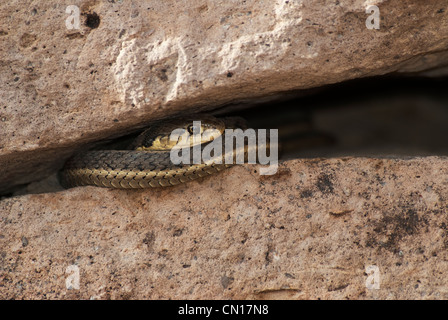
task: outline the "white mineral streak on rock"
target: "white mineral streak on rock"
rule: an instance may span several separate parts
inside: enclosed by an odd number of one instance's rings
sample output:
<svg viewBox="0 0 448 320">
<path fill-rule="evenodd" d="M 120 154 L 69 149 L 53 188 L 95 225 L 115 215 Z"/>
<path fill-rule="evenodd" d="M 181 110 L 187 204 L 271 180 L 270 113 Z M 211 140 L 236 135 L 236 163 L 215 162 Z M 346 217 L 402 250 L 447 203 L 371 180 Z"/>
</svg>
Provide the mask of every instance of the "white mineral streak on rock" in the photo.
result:
<svg viewBox="0 0 448 320">
<path fill-rule="evenodd" d="M 168 102 L 176 100 L 180 90 L 181 90 L 181 86 L 187 83 L 188 75 L 192 76 L 190 71 L 189 73 L 189 69 L 191 69 L 189 60 L 187 54 L 183 45 L 180 39 L 177 39 L 176 43 L 173 47 L 177 47 L 177 55 L 178 57 L 176 69 L 174 82 L 172 83 L 171 87 L 166 96 L 165 102 Z"/>
<path fill-rule="evenodd" d="M 213 39 L 207 43 L 199 45 L 186 42 L 184 37 L 167 38 L 163 40 L 153 39 L 147 43 L 148 39 L 143 37 L 130 39 L 122 42 L 122 47 L 116 61 L 114 69 L 114 76 L 122 101 L 128 101 L 138 107 L 143 103 L 149 103 L 152 97 L 145 92 L 150 74 L 154 72 L 151 67 L 161 66 L 166 60 L 175 59 L 175 66 L 174 77 L 166 90 L 164 102 L 167 103 L 179 99 L 179 95 L 188 93 L 183 87 L 187 87 L 198 78 L 198 72 L 204 74 L 203 61 L 208 60 L 207 66 L 210 70 L 206 75 L 202 75 L 204 79 L 226 74 L 232 71 L 245 70 L 249 68 L 254 69 L 259 72 L 273 69 L 280 58 L 288 54 L 289 46 L 288 42 L 281 40 L 289 35 L 293 28 L 299 28 L 302 18 L 300 10 L 302 3 L 287 3 L 282 2 L 276 4 L 274 8 L 275 16 L 271 24 L 263 27 L 267 31 L 241 35 L 235 40 L 221 43 Z M 301 58 L 309 59 L 317 57 L 318 51 L 300 54 Z M 215 66 L 209 63 L 210 54 L 220 63 Z M 193 55 L 199 58 L 192 60 Z"/>
<path fill-rule="evenodd" d="M 137 102 L 134 97 L 142 96 L 143 84 L 141 83 L 136 83 L 134 80 L 133 74 L 135 71 L 135 67 L 138 63 L 139 65 L 135 52 L 138 48 L 136 45 L 137 39 L 132 39 L 128 41 L 123 41 L 121 44 L 122 47 L 117 57 L 116 62 L 114 66 L 116 85 L 120 89 L 119 91 L 122 102 L 126 102 L 128 96 L 133 96 L 132 102 L 135 104 Z"/>
</svg>

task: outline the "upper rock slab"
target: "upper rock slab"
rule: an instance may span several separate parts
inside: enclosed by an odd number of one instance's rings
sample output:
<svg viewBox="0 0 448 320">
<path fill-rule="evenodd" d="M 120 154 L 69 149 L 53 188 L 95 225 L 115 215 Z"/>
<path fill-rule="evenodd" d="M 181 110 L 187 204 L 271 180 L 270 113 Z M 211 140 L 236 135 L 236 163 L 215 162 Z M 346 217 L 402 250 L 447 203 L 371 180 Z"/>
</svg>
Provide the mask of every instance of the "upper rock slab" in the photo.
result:
<svg viewBox="0 0 448 320">
<path fill-rule="evenodd" d="M 229 103 L 268 96 L 291 90 L 299 90 L 366 76 L 379 75 L 397 71 L 410 72 L 432 69 L 446 65 L 448 58 L 448 6 L 445 0 L 423 1 L 361 1 L 357 0 L 325 1 L 308 0 L 296 1 L 198 1 L 74 1 L 70 4 L 52 0 L 39 2 L 19 0 L 0 3 L 0 102 L 0 173 L 3 177 L 1 189 L 14 183 L 25 183 L 46 175 L 68 156 L 77 145 L 114 135 L 124 134 L 152 119 L 169 116 L 179 112 L 188 113 L 215 108 Z M 374 13 L 365 10 L 375 4 L 379 10 L 379 29 L 369 29 L 366 24 Z"/>
</svg>

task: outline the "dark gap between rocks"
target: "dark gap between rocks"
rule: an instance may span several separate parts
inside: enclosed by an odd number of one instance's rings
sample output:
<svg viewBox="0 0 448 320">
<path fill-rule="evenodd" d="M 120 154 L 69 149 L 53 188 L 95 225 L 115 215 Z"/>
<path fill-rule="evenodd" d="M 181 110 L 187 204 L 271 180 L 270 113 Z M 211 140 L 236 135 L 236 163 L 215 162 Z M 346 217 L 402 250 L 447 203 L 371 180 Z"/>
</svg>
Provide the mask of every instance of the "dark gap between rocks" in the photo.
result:
<svg viewBox="0 0 448 320">
<path fill-rule="evenodd" d="M 217 116 L 240 116 L 248 120 L 251 128 L 278 129 L 282 149 L 280 160 L 299 158 L 359 157 L 398 158 L 421 156 L 448 156 L 448 93 L 444 89 L 448 87 L 448 78 L 417 78 L 390 76 L 384 76 L 351 81 L 310 90 L 297 92 L 288 92 L 264 99 L 272 101 L 263 103 L 259 101 L 225 106 L 214 112 Z M 61 190 L 56 173 L 46 179 L 26 185 L 0 197 L 5 197 L 24 194 L 53 192 Z M 124 145 L 139 133 L 123 137 L 112 142 Z"/>
<path fill-rule="evenodd" d="M 448 78 L 415 78 L 391 76 L 378 77 L 351 81 L 313 90 L 307 95 L 284 101 L 271 102 L 230 113 L 246 118 L 254 128 L 278 128 L 282 149 L 281 159 L 335 157 L 379 157 L 384 158 L 426 156 L 448 156 L 448 82 Z"/>
</svg>

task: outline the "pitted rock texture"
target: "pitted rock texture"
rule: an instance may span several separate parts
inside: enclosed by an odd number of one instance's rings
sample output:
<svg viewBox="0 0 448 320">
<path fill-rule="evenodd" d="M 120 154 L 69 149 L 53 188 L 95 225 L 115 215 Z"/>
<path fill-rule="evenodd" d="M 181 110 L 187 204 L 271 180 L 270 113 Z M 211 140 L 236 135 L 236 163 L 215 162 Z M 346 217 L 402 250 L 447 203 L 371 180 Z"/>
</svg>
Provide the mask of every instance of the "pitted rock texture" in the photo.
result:
<svg viewBox="0 0 448 320">
<path fill-rule="evenodd" d="M 39 2 L 15 0 L 0 3 L 0 75 L 2 85 L 0 89 L 0 193 L 15 186 L 40 179 L 54 172 L 75 149 L 95 140 L 126 134 L 152 120 L 173 115 L 213 109 L 227 104 L 268 99 L 287 91 L 311 88 L 355 78 L 385 74 L 397 71 L 411 72 L 437 69 L 447 65 L 448 31 L 448 8 L 445 0 L 425 1 L 365 1 L 357 0 L 323 1 L 310 0 L 296 1 L 189 1 L 188 6 L 178 1 L 76 1 L 72 3 L 80 10 L 80 29 L 69 29 L 75 21 L 74 13 L 67 4 L 52 0 Z M 367 30 L 366 21 L 370 14 L 365 11 L 369 5 L 377 5 L 380 10 L 380 29 Z"/>
<path fill-rule="evenodd" d="M 230 173 L 168 189 L 127 191 L 87 187 L 77 188 L 50 194 L 28 195 L 0 200 L 0 299 L 65 299 L 71 298 L 94 299 L 408 299 L 447 299 L 448 193 L 448 158 L 431 157 L 408 159 L 379 159 L 357 158 L 295 160 L 281 163 L 277 176 L 259 176 L 259 166 L 240 166 L 229 169 Z M 74 281 L 75 272 L 79 272 L 79 289 Z"/>
</svg>

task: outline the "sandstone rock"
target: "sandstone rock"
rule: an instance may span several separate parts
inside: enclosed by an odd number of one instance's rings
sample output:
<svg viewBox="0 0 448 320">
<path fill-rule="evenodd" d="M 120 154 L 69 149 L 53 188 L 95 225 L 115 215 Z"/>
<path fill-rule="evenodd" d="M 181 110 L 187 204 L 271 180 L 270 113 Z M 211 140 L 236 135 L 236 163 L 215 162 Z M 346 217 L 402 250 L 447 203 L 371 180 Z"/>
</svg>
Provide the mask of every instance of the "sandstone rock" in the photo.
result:
<svg viewBox="0 0 448 320">
<path fill-rule="evenodd" d="M 328 160 L 292 160 L 280 165 L 279 176 L 259 176 L 259 166 L 243 166 L 232 168 L 229 174 L 168 189 L 128 191 L 83 187 L 50 194 L 30 195 L 6 199 L 0 202 L 0 299 L 54 299 L 71 298 L 94 299 L 169 299 L 290 299 L 447 299 L 448 273 L 447 158 L 430 157 L 409 159 L 386 159 L 348 158 Z M 79 272 L 79 290 L 73 280 L 74 272 Z"/>
<path fill-rule="evenodd" d="M 0 55 L 0 120 L 0 193 L 15 186 L 37 180 L 54 173 L 74 150 L 96 140 L 122 135 L 145 125 L 148 121 L 180 113 L 189 113 L 216 108 L 230 103 L 251 102 L 268 98 L 290 90 L 299 90 L 366 76 L 379 75 L 397 71 L 414 72 L 446 66 L 448 42 L 448 13 L 446 1 L 367 1 L 355 0 L 333 1 L 244 1 L 240 3 L 224 1 L 190 1 L 188 6 L 179 1 L 76 1 L 81 20 L 80 29 L 69 29 L 75 22 L 74 13 L 67 5 L 53 0 L 37 2 L 14 0 L 0 3 L 0 40 L 2 44 Z M 374 3 L 380 10 L 380 29 L 368 30 L 366 7 Z"/>
<path fill-rule="evenodd" d="M 61 190 L 54 175 L 71 153 L 90 146 L 98 140 L 115 138 L 138 130 L 152 120 L 184 113 L 238 109 L 308 89 L 352 79 L 398 72 L 431 76 L 445 75 L 448 58 L 448 10 L 446 1 L 368 1 L 352 0 L 330 1 L 190 1 L 188 7 L 180 1 L 76 1 L 75 7 L 52 0 L 39 2 L 14 0 L 0 3 L 0 195 L 48 176 L 43 186 L 33 182 L 17 193 L 50 192 L 45 194 L 15 196 L 0 200 L 0 299 L 80 298 L 85 299 L 185 299 L 339 299 L 447 299 L 447 183 L 447 158 L 355 158 L 291 160 L 282 163 L 276 176 L 259 176 L 259 166 L 238 166 L 218 176 L 168 189 L 123 191 L 90 187 Z M 380 9 L 380 29 L 366 29 L 366 6 L 374 4 Z M 437 107 L 428 119 L 438 124 L 446 109 Z M 318 119 L 322 124 L 336 120 L 330 112 Z M 79 7 L 81 27 L 71 30 Z M 429 145 L 422 140 L 423 147 L 444 148 L 441 144 Z M 73 277 L 79 270 L 79 289 Z M 435 130 L 444 136 L 445 128 Z"/>
</svg>

